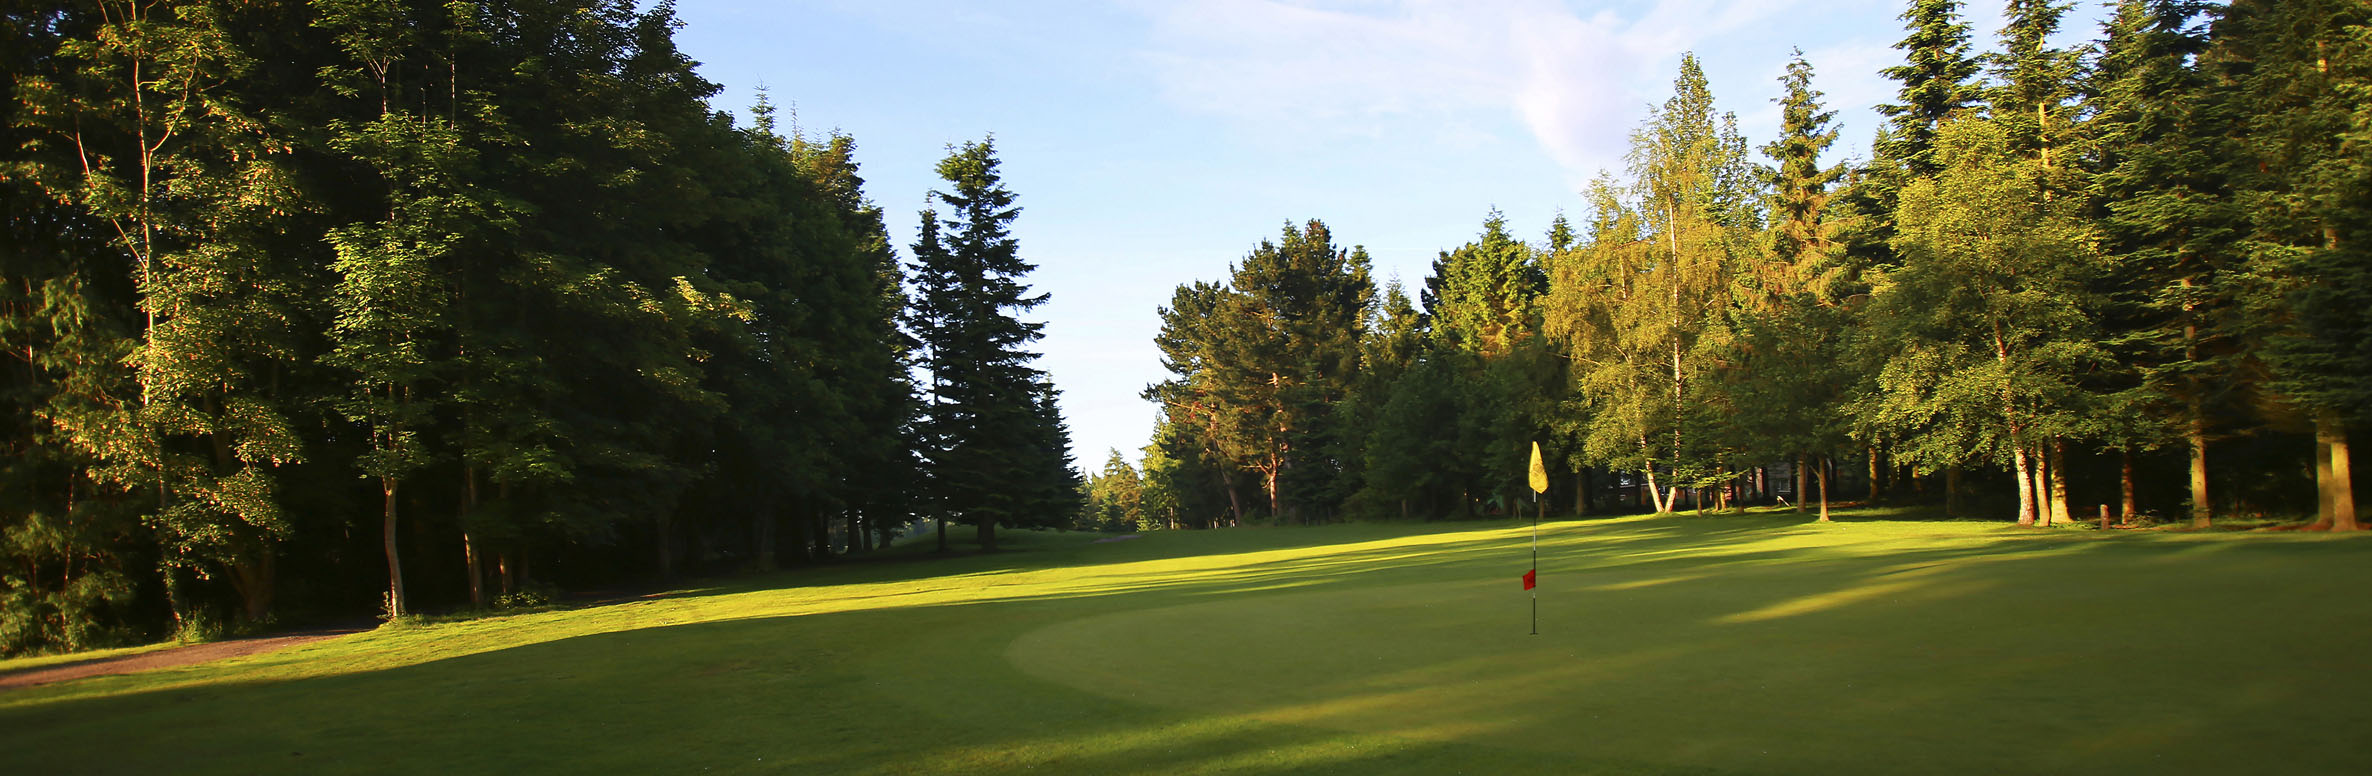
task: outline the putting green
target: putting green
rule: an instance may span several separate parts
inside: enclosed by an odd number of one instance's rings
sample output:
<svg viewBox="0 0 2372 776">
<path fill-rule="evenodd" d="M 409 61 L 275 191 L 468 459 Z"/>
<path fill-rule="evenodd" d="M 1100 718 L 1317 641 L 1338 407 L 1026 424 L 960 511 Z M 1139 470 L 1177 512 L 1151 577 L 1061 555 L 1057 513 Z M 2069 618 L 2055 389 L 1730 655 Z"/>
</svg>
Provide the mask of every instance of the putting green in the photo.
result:
<svg viewBox="0 0 2372 776">
<path fill-rule="evenodd" d="M 1542 636 L 1528 636 L 1526 603 L 1503 559 L 1496 577 L 1216 599 L 1063 621 L 1016 638 L 1005 657 L 1030 675 L 1132 703 L 1413 740 L 1490 746 L 1630 768 L 1755 772 L 2114 772 L 2152 762 L 2207 772 L 2249 771 L 2277 761 L 2287 770 L 2345 772 L 2371 761 L 2349 735 L 2298 725 L 2305 709 L 2340 710 L 2372 688 L 2362 672 L 2297 670 L 2372 634 L 2363 604 L 2346 597 L 2317 608 L 2264 599 L 2312 572 L 2297 562 L 2338 558 L 2319 547 L 2261 543 L 2019 535 L 1944 525 L 1913 551 L 1898 546 L 1917 526 L 1776 529 L 1725 544 L 1605 552 L 1653 522 L 1552 526 L 1543 577 Z M 2299 661 L 2297 666 L 2267 670 L 2267 661 Z"/>
<path fill-rule="evenodd" d="M 1016 534 L 1012 553 L 805 570 L 632 603 L 378 631 L 223 663 L 0 692 L 0 772 L 252 772 L 1321 773 L 1889 773 L 2372 772 L 2372 749 L 2350 723 L 2372 686 L 2352 652 L 2372 636 L 2372 608 L 2345 590 L 2372 565 L 2372 537 L 2041 531 L 1972 523 L 1807 523 L 1795 515 L 1642 518 L 1552 523 L 1542 532 L 1541 636 L 1527 635 L 1527 526 L 1369 525 L 1160 534 L 1108 545 L 1077 534 Z"/>
</svg>

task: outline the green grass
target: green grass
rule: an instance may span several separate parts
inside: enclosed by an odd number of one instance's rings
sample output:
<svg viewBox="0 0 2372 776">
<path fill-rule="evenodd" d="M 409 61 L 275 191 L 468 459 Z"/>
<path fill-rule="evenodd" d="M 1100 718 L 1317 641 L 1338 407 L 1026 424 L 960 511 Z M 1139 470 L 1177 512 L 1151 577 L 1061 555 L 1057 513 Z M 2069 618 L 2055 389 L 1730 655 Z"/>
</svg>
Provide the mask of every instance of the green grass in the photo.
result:
<svg viewBox="0 0 2372 776">
<path fill-rule="evenodd" d="M 0 674 L 59 666 L 68 664 L 130 656 L 148 652 L 180 646 L 178 642 L 167 641 L 143 645 L 60 653 L 32 655 L 5 659 L 0 659 Z"/>
<path fill-rule="evenodd" d="M 1322 773 L 1893 773 L 2372 772 L 2372 750 L 2356 719 L 2372 683 L 2357 654 L 2372 638 L 2372 608 L 2360 597 L 2372 536 L 2032 530 L 1985 523 L 1809 522 L 1790 514 L 1550 522 L 1542 530 L 1541 636 L 1527 636 L 1528 524 L 1357 525 L 1157 534 L 1104 545 L 1083 534 L 1010 534 L 1017 551 L 987 556 L 854 564 L 591 608 L 392 628 L 235 661 L 0 692 L 0 773 L 247 772 Z"/>
</svg>

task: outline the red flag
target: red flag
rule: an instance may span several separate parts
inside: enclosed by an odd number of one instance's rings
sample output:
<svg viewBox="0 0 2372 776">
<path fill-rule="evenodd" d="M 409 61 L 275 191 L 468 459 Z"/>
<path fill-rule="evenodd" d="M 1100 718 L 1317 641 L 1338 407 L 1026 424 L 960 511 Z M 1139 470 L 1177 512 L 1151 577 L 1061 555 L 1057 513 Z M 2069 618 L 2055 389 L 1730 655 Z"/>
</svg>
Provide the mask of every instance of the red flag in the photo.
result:
<svg viewBox="0 0 2372 776">
<path fill-rule="evenodd" d="M 1536 569 L 1534 570 L 1528 570 L 1522 577 L 1523 590 L 1532 590 L 1536 585 Z"/>
</svg>

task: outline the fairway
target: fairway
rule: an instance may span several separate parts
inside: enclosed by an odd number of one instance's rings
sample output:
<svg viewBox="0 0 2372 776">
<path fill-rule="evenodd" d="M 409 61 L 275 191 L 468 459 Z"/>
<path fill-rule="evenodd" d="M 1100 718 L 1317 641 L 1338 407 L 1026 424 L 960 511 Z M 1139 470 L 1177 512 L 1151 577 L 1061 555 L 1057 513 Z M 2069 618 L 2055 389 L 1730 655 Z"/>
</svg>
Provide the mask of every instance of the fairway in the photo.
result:
<svg viewBox="0 0 2372 776">
<path fill-rule="evenodd" d="M 1118 543 L 1079 533 L 1012 533 L 1013 552 L 940 559 L 916 553 L 582 609 L 384 629 L 252 658 L 0 692 L 0 772 L 581 772 L 988 773 L 1891 773 L 2372 772 L 2372 741 L 2354 720 L 2372 685 L 2355 652 L 2372 637 L 2372 610 L 2344 584 L 2372 565 L 2372 537 L 2319 535 L 2039 531 L 1989 523 L 1849 522 L 1821 525 L 1785 514 L 1548 522 L 1542 529 L 1539 637 L 1527 635 L 1528 525 L 1513 522 L 1167 532 Z"/>
</svg>

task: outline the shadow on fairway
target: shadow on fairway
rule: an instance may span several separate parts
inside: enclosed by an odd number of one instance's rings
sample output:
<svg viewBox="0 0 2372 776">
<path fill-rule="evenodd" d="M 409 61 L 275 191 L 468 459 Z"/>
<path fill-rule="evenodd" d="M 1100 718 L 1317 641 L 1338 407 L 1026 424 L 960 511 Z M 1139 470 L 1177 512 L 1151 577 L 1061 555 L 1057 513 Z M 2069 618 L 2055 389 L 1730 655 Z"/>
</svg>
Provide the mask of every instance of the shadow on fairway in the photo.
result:
<svg viewBox="0 0 2372 776">
<path fill-rule="evenodd" d="M 114 677 L 0 710 L 0 772 L 101 771 L 777 771 L 800 773 L 1555 772 L 2119 772 L 2170 761 L 2203 771 L 2367 772 L 2372 752 L 2291 719 L 2345 719 L 2372 687 L 2343 647 L 2372 638 L 2372 619 L 2355 599 L 2291 595 L 2301 581 L 2353 578 L 2372 546 L 2359 541 L 2202 541 L 1999 532 L 1934 543 L 1911 530 L 1849 542 L 1800 520 L 1748 518 L 1573 521 L 1542 526 L 1543 637 L 1523 636 L 1517 574 L 1530 563 L 1528 524 L 1353 536 L 1352 542 L 1274 545 L 1203 555 L 1135 542 L 1042 552 L 1055 563 L 1019 568 L 1002 555 L 955 562 L 957 573 L 910 579 L 870 571 L 822 574 L 883 591 L 830 597 L 837 610 L 642 625 L 443 657 L 403 666 L 282 680 L 241 679 L 241 667 L 193 668 L 154 690 L 156 678 Z"/>
</svg>

